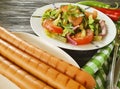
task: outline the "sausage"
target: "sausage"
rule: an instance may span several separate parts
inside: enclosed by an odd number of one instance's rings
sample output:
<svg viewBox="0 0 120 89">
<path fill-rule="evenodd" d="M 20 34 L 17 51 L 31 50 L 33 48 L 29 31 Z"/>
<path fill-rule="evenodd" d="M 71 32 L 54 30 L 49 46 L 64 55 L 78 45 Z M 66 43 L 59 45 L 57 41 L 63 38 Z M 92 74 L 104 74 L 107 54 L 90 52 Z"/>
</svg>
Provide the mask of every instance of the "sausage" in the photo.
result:
<svg viewBox="0 0 120 89">
<path fill-rule="evenodd" d="M 86 89 L 83 85 L 77 82 L 71 78 L 60 72 L 56 70 L 52 67 L 51 67 L 48 65 L 47 65 L 39 60 L 35 58 L 30 55 L 29 55 L 13 46 L 10 44 L 1 39 L 0 40 L 0 54 L 1 54 L 6 57 L 11 61 L 15 63 L 15 64 L 19 66 L 28 72 L 39 78 L 41 80 L 45 82 L 54 88 L 61 89 Z"/>
<path fill-rule="evenodd" d="M 9 61 L 4 57 L 0 55 L 0 74 L 4 75 L 6 77 L 13 82 L 19 87 L 22 89 L 55 89 L 51 87 L 46 84 L 40 80 L 39 80 L 31 75 L 31 74 L 28 73 L 13 63 Z"/>
<path fill-rule="evenodd" d="M 1 27 L 0 28 L 0 35 L 1 33 L 0 38 L 1 38 L 7 41 L 18 48 L 24 51 L 38 59 L 46 64 L 51 66 L 61 72 L 66 74 L 68 76 L 72 78 L 76 81 L 80 83 L 88 89 L 93 89 L 95 87 L 96 83 L 93 77 L 89 74 L 81 69 L 78 68 L 66 62 L 61 60 L 62 59 L 57 58 L 54 56 L 34 46 L 30 44 L 29 44 L 16 36 L 5 29 Z M 86 76 L 83 75 L 85 74 Z"/>
</svg>

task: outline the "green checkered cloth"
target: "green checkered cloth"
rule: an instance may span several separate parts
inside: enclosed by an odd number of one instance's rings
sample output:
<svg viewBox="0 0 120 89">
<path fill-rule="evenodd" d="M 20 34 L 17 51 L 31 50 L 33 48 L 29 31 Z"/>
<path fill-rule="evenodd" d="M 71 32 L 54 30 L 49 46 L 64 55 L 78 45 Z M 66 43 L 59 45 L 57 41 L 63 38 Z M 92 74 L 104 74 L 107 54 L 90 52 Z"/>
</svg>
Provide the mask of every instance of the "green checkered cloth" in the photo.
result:
<svg viewBox="0 0 120 89">
<path fill-rule="evenodd" d="M 114 42 L 111 43 L 107 46 L 98 50 L 96 54 L 87 62 L 85 66 L 83 66 L 83 69 L 89 73 L 95 78 L 96 82 L 96 88 L 94 89 L 107 89 L 105 88 L 106 86 L 107 77 L 109 70 L 110 65 L 112 61 L 111 59 L 110 61 L 110 56 L 114 47 Z M 118 85 L 118 89 L 120 89 L 120 81 L 119 79 Z M 119 51 L 120 53 L 120 48 Z"/>
</svg>

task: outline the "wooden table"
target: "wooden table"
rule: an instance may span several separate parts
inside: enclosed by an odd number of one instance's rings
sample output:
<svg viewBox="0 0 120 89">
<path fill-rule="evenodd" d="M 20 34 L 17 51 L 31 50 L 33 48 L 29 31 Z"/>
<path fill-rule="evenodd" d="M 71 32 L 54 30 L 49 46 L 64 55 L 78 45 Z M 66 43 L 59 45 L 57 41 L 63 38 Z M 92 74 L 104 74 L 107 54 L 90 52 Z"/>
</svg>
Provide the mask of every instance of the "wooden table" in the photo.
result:
<svg viewBox="0 0 120 89">
<path fill-rule="evenodd" d="M 37 8 L 45 5 L 47 5 L 39 0 L 0 0 L 0 25 L 10 30 L 11 31 L 19 31 L 33 33 L 33 32 L 30 26 L 30 22 L 29 22 L 31 14 L 35 11 L 36 7 Z"/>
<path fill-rule="evenodd" d="M 45 5 L 49 3 L 44 2 L 44 0 L 0 0 L 0 26 L 2 26 L 10 31 L 19 32 L 26 32 L 34 34 L 34 32 L 33 32 L 29 22 L 30 20 L 31 15 L 35 10 L 35 9 Z M 81 52 L 79 51 L 75 52 L 68 50 L 63 50 L 65 51 L 69 54 L 78 62 L 80 66 L 84 65 L 84 63 L 86 63 L 91 56 L 93 56 L 96 51 L 97 50 L 95 50 L 91 52 L 90 50 L 90 53 L 87 52 L 88 56 L 87 57 L 83 55 L 87 55 L 86 54 L 86 52 Z M 120 4 L 120 1 L 119 0 L 100 0 L 98 1 L 103 1 L 109 3 L 114 4 L 115 1 L 119 2 Z M 74 0 L 73 1 L 74 3 Z"/>
</svg>

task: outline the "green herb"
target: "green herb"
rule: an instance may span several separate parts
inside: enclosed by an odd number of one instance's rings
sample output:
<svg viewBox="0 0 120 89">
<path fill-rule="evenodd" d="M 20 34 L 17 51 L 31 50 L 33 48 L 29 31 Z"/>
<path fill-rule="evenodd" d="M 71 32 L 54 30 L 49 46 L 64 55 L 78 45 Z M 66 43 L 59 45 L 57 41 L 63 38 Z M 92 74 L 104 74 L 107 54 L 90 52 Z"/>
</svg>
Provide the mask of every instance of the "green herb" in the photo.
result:
<svg viewBox="0 0 120 89">
<path fill-rule="evenodd" d="M 88 19 L 88 23 L 91 30 L 94 31 L 94 27 L 95 29 L 94 24 L 94 20 L 91 14 Z"/>
<path fill-rule="evenodd" d="M 46 10 L 42 17 L 43 21 L 45 19 L 51 19 L 49 18 L 55 19 L 59 16 L 60 12 L 60 10 L 58 9 L 50 9 Z"/>
<path fill-rule="evenodd" d="M 42 17 L 43 20 L 46 19 L 50 18 L 51 16 L 50 17 L 52 9 L 47 9 L 49 10 L 46 10 Z"/>
<path fill-rule="evenodd" d="M 68 16 L 69 16 L 67 12 L 63 12 L 65 13 L 62 13 L 62 19 L 63 21 L 62 22 L 63 26 L 67 24 L 68 20 Z"/>
<path fill-rule="evenodd" d="M 58 25 L 59 21 L 61 17 L 60 13 L 58 16 L 53 22 L 54 25 Z"/>
<path fill-rule="evenodd" d="M 71 33 L 69 34 L 74 33 L 73 27 L 72 24 L 67 24 L 69 25 L 64 26 L 64 28 L 62 36 L 66 36 L 66 34 Z"/>
</svg>

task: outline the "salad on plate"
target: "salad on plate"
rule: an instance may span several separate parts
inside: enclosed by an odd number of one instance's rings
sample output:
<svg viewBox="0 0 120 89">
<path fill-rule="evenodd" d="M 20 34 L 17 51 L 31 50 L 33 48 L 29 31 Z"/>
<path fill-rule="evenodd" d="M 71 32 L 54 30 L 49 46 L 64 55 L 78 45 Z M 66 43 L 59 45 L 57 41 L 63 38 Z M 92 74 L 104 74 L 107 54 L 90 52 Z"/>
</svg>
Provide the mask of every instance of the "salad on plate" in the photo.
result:
<svg viewBox="0 0 120 89">
<path fill-rule="evenodd" d="M 98 12 L 96 10 L 92 12 L 87 11 L 79 6 L 71 4 L 67 4 L 69 5 L 62 5 L 58 8 L 51 9 L 47 9 L 44 13 L 42 17 L 42 25 L 44 28 L 44 32 L 45 30 L 46 35 L 50 37 L 63 42 L 68 43 L 75 45 L 81 45 L 88 44 L 94 41 L 99 41 L 103 40 L 107 33 L 107 26 L 105 20 L 99 19 L 98 16 Z"/>
</svg>

